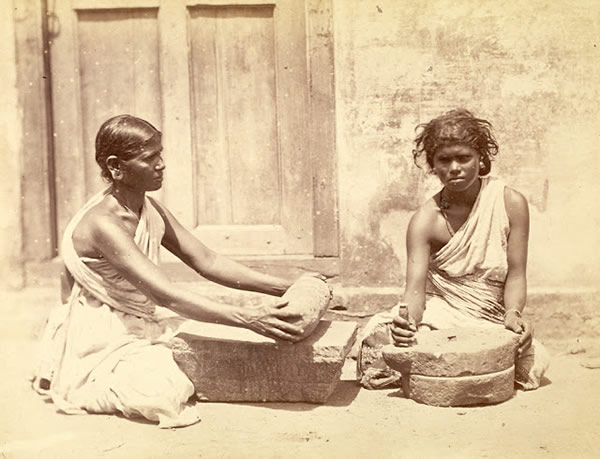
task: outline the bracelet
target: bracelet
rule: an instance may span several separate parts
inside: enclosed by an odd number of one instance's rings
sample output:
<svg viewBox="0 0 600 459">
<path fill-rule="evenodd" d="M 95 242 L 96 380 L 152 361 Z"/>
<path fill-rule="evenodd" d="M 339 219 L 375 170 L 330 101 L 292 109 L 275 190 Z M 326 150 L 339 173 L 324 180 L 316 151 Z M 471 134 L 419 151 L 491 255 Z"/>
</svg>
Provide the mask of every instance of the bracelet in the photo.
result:
<svg viewBox="0 0 600 459">
<path fill-rule="evenodd" d="M 514 308 L 509 308 L 511 309 L 506 310 L 504 314 L 504 317 L 505 319 L 509 312 L 513 312 L 516 313 L 517 317 L 521 318 L 521 313 L 518 309 Z"/>
</svg>

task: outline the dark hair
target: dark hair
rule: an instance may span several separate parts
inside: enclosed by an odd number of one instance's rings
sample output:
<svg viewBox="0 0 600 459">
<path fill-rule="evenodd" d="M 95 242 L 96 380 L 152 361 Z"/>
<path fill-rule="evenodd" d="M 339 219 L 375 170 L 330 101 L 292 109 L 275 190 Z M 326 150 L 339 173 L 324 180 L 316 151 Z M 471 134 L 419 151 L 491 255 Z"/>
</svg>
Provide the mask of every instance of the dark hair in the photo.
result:
<svg viewBox="0 0 600 459">
<path fill-rule="evenodd" d="M 102 170 L 101 174 L 104 179 L 108 181 L 112 181 L 112 177 L 106 164 L 106 160 L 110 155 L 114 155 L 123 160 L 129 159 L 141 150 L 144 145 L 157 135 L 161 136 L 161 132 L 148 122 L 139 118 L 127 114 L 123 114 L 111 118 L 103 123 L 98 132 L 95 141 L 95 157 L 97 162 Z"/>
<path fill-rule="evenodd" d="M 455 109 L 426 123 L 418 125 L 416 130 L 422 129 L 415 139 L 416 148 L 412 151 L 415 164 L 420 167 L 417 161 L 424 153 L 428 165 L 433 169 L 433 156 L 440 147 L 459 144 L 469 146 L 479 153 L 483 166 L 480 171 L 480 175 L 487 175 L 491 169 L 491 160 L 498 152 L 499 147 L 491 131 L 492 126 L 489 121 L 474 117 L 472 113 L 465 109 Z"/>
</svg>

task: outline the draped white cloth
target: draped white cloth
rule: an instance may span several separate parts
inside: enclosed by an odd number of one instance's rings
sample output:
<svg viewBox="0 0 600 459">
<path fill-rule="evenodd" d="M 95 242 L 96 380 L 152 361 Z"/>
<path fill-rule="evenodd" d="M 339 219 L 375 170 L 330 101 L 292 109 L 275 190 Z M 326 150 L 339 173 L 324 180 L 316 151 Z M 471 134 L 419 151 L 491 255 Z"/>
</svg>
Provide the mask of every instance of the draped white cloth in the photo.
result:
<svg viewBox="0 0 600 459">
<path fill-rule="evenodd" d="M 57 306 L 51 313 L 41 341 L 40 360 L 34 379 L 34 387 L 38 392 L 48 395 L 60 411 L 70 414 L 85 413 L 121 413 L 128 417 L 142 417 L 159 423 L 159 427 L 172 427 L 188 425 L 200 420 L 195 409 L 186 402 L 194 392 L 194 386 L 174 362 L 169 343 L 183 319 L 170 311 L 155 304 L 133 285 L 125 279 L 105 260 L 78 256 L 73 245 L 72 236 L 74 230 L 87 211 L 102 201 L 110 191 L 110 188 L 93 197 L 74 217 L 67 227 L 62 244 L 62 259 L 75 281 L 71 294 L 66 304 Z M 158 260 L 158 252 L 164 232 L 164 222 L 152 203 L 146 197 L 134 238 L 135 245 L 155 264 Z M 44 389 L 44 381 L 49 387 Z"/>
<path fill-rule="evenodd" d="M 483 177 L 479 194 L 467 219 L 446 244 L 437 252 L 431 256 L 427 276 L 428 280 L 427 291 L 428 296 L 439 296 L 452 308 L 471 318 L 482 319 L 502 325 L 504 312 L 503 297 L 504 282 L 508 271 L 507 254 L 509 223 L 504 200 L 504 183 L 496 178 Z"/>
<path fill-rule="evenodd" d="M 508 270 L 507 251 L 510 227 L 504 199 L 505 184 L 497 178 L 483 177 L 480 192 L 466 221 L 440 250 L 431 256 L 427 276 L 426 303 L 419 329 L 444 329 L 460 327 L 484 327 L 503 326 L 505 309 L 503 299 L 504 285 Z M 397 312 L 395 307 L 393 310 L 375 315 L 365 327 L 359 341 L 362 353 L 370 355 L 372 370 L 362 367 L 359 360 L 358 375 L 364 386 L 376 386 L 371 380 L 381 379 L 397 382 L 394 373 L 379 357 L 381 347 L 392 342 L 389 326 Z M 523 389 L 533 389 L 539 387 L 543 375 L 549 365 L 549 354 L 539 342 L 533 340 L 532 346 L 516 360 L 516 381 Z"/>
</svg>

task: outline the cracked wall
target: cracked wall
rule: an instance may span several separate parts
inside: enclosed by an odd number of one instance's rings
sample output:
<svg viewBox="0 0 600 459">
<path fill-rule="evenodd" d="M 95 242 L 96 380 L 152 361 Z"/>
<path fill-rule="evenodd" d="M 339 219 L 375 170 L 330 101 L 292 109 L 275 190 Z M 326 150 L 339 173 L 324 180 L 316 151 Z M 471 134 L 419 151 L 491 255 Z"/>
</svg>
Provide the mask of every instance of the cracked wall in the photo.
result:
<svg viewBox="0 0 600 459">
<path fill-rule="evenodd" d="M 411 153 L 415 126 L 453 108 L 464 107 L 493 123 L 501 151 L 491 171 L 528 197 L 531 215 L 529 266 L 530 285 L 551 288 L 597 286 L 600 279 L 597 251 L 599 219 L 596 178 L 600 169 L 600 158 L 597 151 L 600 121 L 597 106 L 600 95 L 598 58 L 600 3 L 588 1 L 571 2 L 546 0 L 493 2 L 474 0 L 375 1 L 337 0 L 334 12 L 338 163 L 342 277 L 347 285 L 374 286 L 403 284 L 405 266 L 405 232 L 408 221 L 417 206 L 439 189 L 438 181 L 413 165 Z"/>
</svg>

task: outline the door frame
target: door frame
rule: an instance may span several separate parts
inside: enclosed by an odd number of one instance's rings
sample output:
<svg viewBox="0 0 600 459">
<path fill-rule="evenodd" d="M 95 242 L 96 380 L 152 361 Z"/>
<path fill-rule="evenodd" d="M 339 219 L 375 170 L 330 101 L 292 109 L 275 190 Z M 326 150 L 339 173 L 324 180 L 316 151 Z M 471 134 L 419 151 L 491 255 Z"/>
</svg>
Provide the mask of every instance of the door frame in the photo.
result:
<svg viewBox="0 0 600 459">
<path fill-rule="evenodd" d="M 265 257 L 236 257 L 257 268 L 265 268 L 269 271 L 282 269 L 317 270 L 335 275 L 339 273 L 338 261 L 339 255 L 339 226 L 337 202 L 336 119 L 335 110 L 334 41 L 332 0 L 305 0 L 307 28 L 307 43 L 308 89 L 309 97 L 308 114 L 309 150 L 312 167 L 313 205 L 313 230 L 314 248 L 312 257 L 283 256 Z M 35 197 L 30 197 L 25 189 L 24 208 L 31 201 L 35 200 L 39 205 L 31 205 L 32 209 L 39 208 L 40 198 L 47 203 L 44 213 L 47 224 L 34 226 L 47 234 L 44 242 L 39 234 L 25 232 L 22 252 L 24 261 L 39 265 L 34 271 L 49 275 L 55 271 L 57 246 L 60 238 L 56 237 L 57 221 L 49 217 L 57 212 L 54 188 L 56 176 L 51 169 L 53 165 L 47 164 L 44 190 L 36 190 Z M 49 108 L 45 112 L 48 123 L 48 138 L 43 135 L 37 139 L 39 146 L 24 149 L 24 162 L 39 162 L 40 152 L 46 152 L 45 157 L 52 159 L 54 147 L 52 141 L 45 142 L 55 131 L 51 114 L 53 101 L 50 89 L 49 74 L 43 68 L 44 50 L 48 46 L 41 46 L 36 57 L 33 52 L 28 54 L 29 62 L 35 61 L 36 72 L 43 75 L 44 87 L 39 89 L 44 95 L 44 106 Z M 40 41 L 46 42 L 46 30 L 53 17 L 44 0 L 35 1 L 41 13 L 37 22 L 32 20 L 20 25 L 21 30 L 28 29 L 21 37 L 17 37 L 17 49 L 24 45 L 26 35 L 39 37 Z M 39 97 L 24 99 L 24 112 L 32 114 L 39 110 Z M 23 224 L 33 223 L 33 218 L 23 215 Z M 37 173 L 29 181 L 25 176 L 25 188 L 28 182 L 40 180 Z M 29 64 L 21 62 L 17 63 L 21 69 Z M 48 249 L 40 251 L 40 242 Z M 33 252 L 37 256 L 27 256 Z"/>
<path fill-rule="evenodd" d="M 313 253 L 315 257 L 339 257 L 339 224 L 337 202 L 337 180 L 335 102 L 334 34 L 332 0 L 306 0 L 307 12 L 307 22 L 309 90 L 309 148 L 313 170 L 313 228 L 314 248 Z"/>
</svg>

